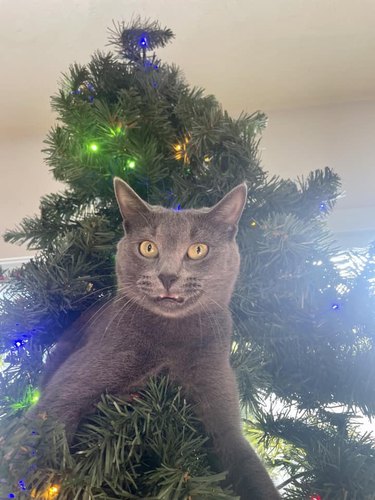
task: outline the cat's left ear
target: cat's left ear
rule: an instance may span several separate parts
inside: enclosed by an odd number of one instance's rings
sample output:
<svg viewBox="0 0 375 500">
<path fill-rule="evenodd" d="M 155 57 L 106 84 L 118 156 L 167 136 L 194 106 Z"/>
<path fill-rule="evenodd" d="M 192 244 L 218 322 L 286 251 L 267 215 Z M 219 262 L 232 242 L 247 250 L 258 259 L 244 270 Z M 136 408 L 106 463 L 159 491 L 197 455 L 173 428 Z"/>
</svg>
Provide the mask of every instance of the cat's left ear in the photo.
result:
<svg viewBox="0 0 375 500">
<path fill-rule="evenodd" d="M 212 218 L 223 224 L 236 228 L 241 216 L 247 200 L 247 187 L 245 183 L 242 183 L 234 188 L 224 196 L 224 198 L 213 207 L 208 212 Z"/>
</svg>

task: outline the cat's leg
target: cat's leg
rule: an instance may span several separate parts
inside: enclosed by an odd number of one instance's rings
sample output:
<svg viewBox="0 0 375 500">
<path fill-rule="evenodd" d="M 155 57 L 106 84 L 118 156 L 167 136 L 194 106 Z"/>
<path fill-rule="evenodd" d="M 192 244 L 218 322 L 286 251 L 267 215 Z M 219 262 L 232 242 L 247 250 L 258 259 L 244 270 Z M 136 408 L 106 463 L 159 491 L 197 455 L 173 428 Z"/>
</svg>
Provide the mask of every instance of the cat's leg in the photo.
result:
<svg viewBox="0 0 375 500">
<path fill-rule="evenodd" d="M 71 442 L 80 420 L 84 415 L 94 408 L 95 403 L 99 402 L 101 394 L 105 392 L 115 392 L 121 387 L 124 391 L 134 380 L 134 374 L 140 371 L 137 367 L 137 362 L 135 354 L 131 352 L 106 353 L 102 352 L 91 353 L 88 358 L 86 350 L 82 350 L 74 353 L 59 367 L 42 391 L 41 397 L 37 405 L 28 412 L 27 417 L 33 418 L 39 415 L 52 417 L 64 424 L 68 440 Z"/>
<path fill-rule="evenodd" d="M 228 360 L 223 363 L 220 359 L 220 370 L 215 367 L 199 366 L 190 369 L 190 375 L 183 384 L 189 398 L 197 404 L 196 413 L 203 423 L 206 430 L 212 437 L 215 448 L 221 462 L 223 469 L 228 471 L 228 479 L 233 484 L 236 494 L 240 495 L 241 500 L 275 500 L 281 498 L 267 472 L 255 452 L 243 436 L 239 406 L 239 397 L 235 377 Z"/>
</svg>

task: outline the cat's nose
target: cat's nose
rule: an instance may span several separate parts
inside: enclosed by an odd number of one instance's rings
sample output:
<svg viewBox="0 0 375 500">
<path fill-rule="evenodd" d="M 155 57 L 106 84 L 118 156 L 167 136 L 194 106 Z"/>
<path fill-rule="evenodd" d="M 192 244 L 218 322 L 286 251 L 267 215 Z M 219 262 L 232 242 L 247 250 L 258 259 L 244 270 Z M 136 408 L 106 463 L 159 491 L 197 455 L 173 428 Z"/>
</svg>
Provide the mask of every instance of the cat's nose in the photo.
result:
<svg viewBox="0 0 375 500">
<path fill-rule="evenodd" d="M 169 290 L 170 287 L 178 278 L 179 277 L 175 274 L 171 274 L 161 273 L 163 274 L 159 274 L 158 278 L 159 278 L 166 290 Z"/>
</svg>

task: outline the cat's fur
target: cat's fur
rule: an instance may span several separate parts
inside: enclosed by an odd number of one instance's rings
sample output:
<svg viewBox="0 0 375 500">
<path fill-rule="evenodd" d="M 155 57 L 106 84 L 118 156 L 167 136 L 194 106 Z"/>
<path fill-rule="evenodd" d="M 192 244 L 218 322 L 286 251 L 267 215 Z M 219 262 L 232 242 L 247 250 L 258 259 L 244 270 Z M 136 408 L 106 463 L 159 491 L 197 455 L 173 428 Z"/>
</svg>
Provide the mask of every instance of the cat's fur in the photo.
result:
<svg viewBox="0 0 375 500">
<path fill-rule="evenodd" d="M 104 391 L 123 395 L 140 386 L 151 375 L 167 371 L 171 379 L 182 385 L 187 398 L 197 405 L 197 413 L 212 438 L 223 468 L 229 471 L 229 478 L 241 500 L 274 500 L 280 497 L 261 462 L 242 435 L 238 393 L 235 377 L 229 362 L 232 322 L 228 307 L 239 269 L 240 258 L 235 238 L 239 219 L 246 201 L 247 187 L 243 184 L 236 187 L 211 209 L 177 211 L 148 205 L 122 180 L 115 178 L 115 191 L 127 234 L 118 244 L 116 267 L 118 282 L 118 293 L 112 303 L 98 310 L 89 318 L 85 315 L 61 339 L 47 371 L 49 377 L 34 413 L 45 411 L 65 424 L 68 435 L 72 438 L 81 417 L 91 409 Z M 208 255 L 200 260 L 190 260 L 186 251 L 192 243 L 206 243 L 209 248 Z M 158 258 L 142 257 L 138 247 L 143 240 L 149 240 L 157 244 L 159 251 Z"/>
</svg>

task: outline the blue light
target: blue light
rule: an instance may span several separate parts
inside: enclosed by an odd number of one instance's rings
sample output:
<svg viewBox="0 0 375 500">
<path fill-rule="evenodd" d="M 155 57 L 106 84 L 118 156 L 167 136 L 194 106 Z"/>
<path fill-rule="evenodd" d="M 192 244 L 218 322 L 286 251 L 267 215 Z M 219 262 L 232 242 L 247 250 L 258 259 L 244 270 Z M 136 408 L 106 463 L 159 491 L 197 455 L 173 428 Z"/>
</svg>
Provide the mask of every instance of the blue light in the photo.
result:
<svg viewBox="0 0 375 500">
<path fill-rule="evenodd" d="M 177 206 L 177 211 L 183 210 L 182 209 L 182 208 L 180 204 Z"/>
<path fill-rule="evenodd" d="M 326 203 L 325 202 L 321 202 L 319 206 L 320 211 L 324 213 L 328 212 L 328 207 Z"/>
<path fill-rule="evenodd" d="M 139 41 L 139 45 L 143 48 L 146 48 L 148 46 L 148 42 L 146 36 L 142 36 Z"/>
<path fill-rule="evenodd" d="M 13 493 L 9 493 L 11 494 L 8 494 L 8 498 L 13 499 L 11 498 L 15 498 L 15 495 Z"/>
<path fill-rule="evenodd" d="M 340 308 L 339 304 L 336 303 L 334 304 L 330 307 L 334 310 L 338 310 Z"/>
<path fill-rule="evenodd" d="M 25 338 L 21 339 L 16 339 L 13 344 L 14 344 L 14 347 L 19 348 L 23 346 L 25 344 L 29 342 L 28 338 Z"/>
<path fill-rule="evenodd" d="M 21 479 L 18 483 L 21 490 L 25 491 L 27 489 L 24 481 L 22 480 Z"/>
</svg>

